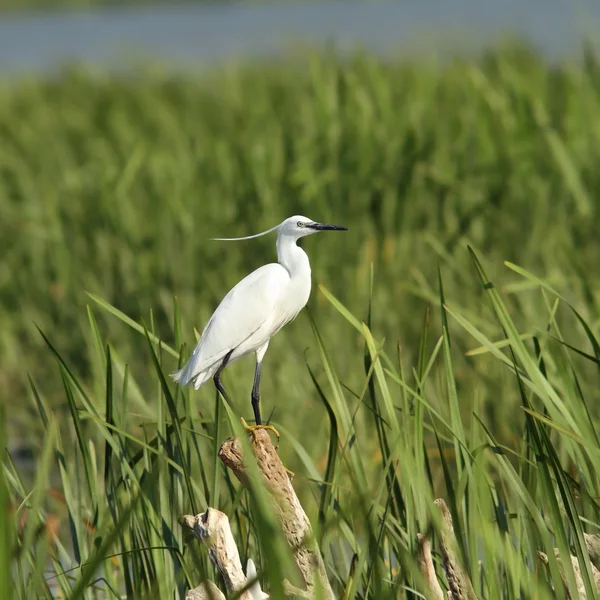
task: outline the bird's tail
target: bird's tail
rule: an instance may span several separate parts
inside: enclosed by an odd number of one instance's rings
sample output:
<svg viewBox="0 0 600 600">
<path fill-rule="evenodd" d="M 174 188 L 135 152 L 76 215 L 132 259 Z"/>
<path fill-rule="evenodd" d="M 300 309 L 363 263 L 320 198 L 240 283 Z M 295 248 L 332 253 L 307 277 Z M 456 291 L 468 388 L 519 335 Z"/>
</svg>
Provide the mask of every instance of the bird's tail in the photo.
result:
<svg viewBox="0 0 600 600">
<path fill-rule="evenodd" d="M 184 366 L 183 368 L 175 372 L 170 374 L 171 379 L 176 383 L 181 385 L 184 386 L 188 384 L 189 382 L 186 377 L 186 367 Z"/>
<path fill-rule="evenodd" d="M 192 361 L 189 361 L 183 368 L 171 374 L 170 377 L 177 383 L 182 386 L 184 386 L 191 382 L 193 382 L 194 389 L 198 389 L 211 378 L 217 368 L 210 367 L 202 372 L 194 372 L 194 366 Z"/>
</svg>

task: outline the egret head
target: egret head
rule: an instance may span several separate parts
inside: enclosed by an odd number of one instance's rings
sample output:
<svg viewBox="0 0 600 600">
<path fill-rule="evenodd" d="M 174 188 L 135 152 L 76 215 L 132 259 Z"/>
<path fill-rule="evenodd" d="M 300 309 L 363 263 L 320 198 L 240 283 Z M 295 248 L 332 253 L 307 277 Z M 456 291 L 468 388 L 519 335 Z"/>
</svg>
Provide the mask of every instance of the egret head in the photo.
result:
<svg viewBox="0 0 600 600">
<path fill-rule="evenodd" d="M 347 230 L 347 228 L 342 226 L 316 222 L 306 217 L 300 215 L 296 215 L 285 220 L 280 224 L 260 233 L 248 236 L 236 238 L 212 238 L 213 240 L 222 241 L 238 241 L 251 239 L 265 235 L 276 230 L 279 236 L 287 236 L 296 239 L 322 231 L 333 230 Z"/>
<path fill-rule="evenodd" d="M 346 227 L 335 225 L 316 222 L 306 217 L 299 215 L 297 215 L 284 220 L 279 227 L 279 235 L 283 235 L 298 238 L 313 234 L 321 231 L 332 230 L 347 230 Z"/>
</svg>

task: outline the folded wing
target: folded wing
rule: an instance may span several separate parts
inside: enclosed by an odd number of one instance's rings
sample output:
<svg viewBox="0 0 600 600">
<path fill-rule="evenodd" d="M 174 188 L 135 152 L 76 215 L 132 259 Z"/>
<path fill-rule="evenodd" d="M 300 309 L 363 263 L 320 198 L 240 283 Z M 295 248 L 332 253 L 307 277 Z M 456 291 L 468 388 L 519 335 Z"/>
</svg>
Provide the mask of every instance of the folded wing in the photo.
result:
<svg viewBox="0 0 600 600">
<path fill-rule="evenodd" d="M 285 268 L 275 263 L 263 266 L 250 274 L 236 285 L 223 299 L 207 323 L 192 355 L 185 366 L 179 371 L 173 374 L 172 378 L 181 385 L 185 385 L 222 361 L 228 353 L 238 347 L 259 329 L 274 318 L 278 299 L 283 287 L 289 280 L 289 275 Z"/>
</svg>

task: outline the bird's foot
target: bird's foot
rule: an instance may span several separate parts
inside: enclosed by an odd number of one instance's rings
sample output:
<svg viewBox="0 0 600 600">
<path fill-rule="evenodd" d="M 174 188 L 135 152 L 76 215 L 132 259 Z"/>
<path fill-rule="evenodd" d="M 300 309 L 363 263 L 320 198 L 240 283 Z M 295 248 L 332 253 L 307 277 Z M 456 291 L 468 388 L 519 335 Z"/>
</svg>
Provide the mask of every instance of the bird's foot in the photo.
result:
<svg viewBox="0 0 600 600">
<path fill-rule="evenodd" d="M 247 424 L 245 420 L 242 417 L 241 420 L 243 427 L 253 435 L 255 442 L 257 437 L 255 435 L 256 431 L 263 429 L 263 430 L 267 430 L 273 432 L 276 437 L 278 442 L 280 438 L 280 435 L 276 428 L 270 425 L 255 425 L 251 426 Z"/>
<path fill-rule="evenodd" d="M 280 435 L 276 428 L 272 426 L 268 425 L 256 425 L 252 426 L 248 425 L 245 419 L 241 418 L 241 422 L 244 428 L 248 431 L 253 435 L 254 441 L 256 441 L 256 431 L 263 429 L 273 432 L 279 442 Z M 283 467 L 287 473 L 290 479 L 292 479 L 295 477 L 295 473 L 285 467 Z M 278 445 L 274 448 L 277 449 Z"/>
</svg>

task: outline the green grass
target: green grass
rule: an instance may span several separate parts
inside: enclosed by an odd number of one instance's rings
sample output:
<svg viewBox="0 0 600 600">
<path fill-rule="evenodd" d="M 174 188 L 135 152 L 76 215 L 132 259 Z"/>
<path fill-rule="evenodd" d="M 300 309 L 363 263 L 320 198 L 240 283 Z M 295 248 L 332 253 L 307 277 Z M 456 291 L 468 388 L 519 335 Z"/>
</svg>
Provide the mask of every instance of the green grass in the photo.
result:
<svg viewBox="0 0 600 600">
<path fill-rule="evenodd" d="M 564 597 L 555 561 L 546 570 L 535 557 L 538 549 L 553 557 L 552 547 L 584 557 L 583 532 L 597 532 L 599 522 L 598 365 L 600 361 L 597 256 L 600 114 L 600 71 L 595 61 L 551 67 L 529 50 L 507 45 L 476 60 L 454 61 L 443 68 L 429 63 L 385 63 L 362 54 L 343 64 L 333 56 L 313 55 L 304 65 L 233 67 L 197 78 L 180 79 L 152 73 L 130 81 L 72 71 L 51 82 L 25 82 L 0 90 L 0 251 L 0 380 L 8 440 L 0 496 L 9 495 L 10 520 L 0 519 L 0 584 L 12 577 L 15 598 L 45 598 L 59 590 L 66 598 L 175 597 L 205 575 L 219 581 L 202 548 L 184 544 L 177 517 L 212 506 L 228 513 L 243 556 L 255 559 L 266 588 L 274 592 L 287 563 L 268 541 L 272 518 L 259 497 L 249 496 L 220 464 L 215 453 L 239 416 L 251 417 L 252 359 L 230 366 L 223 379 L 235 402 L 230 413 L 208 385 L 199 392 L 177 390 L 166 377 L 194 342 L 193 328 L 201 329 L 217 302 L 242 275 L 274 257 L 274 237 L 233 244 L 207 241 L 211 237 L 260 232 L 294 213 L 349 226 L 348 233 L 316 235 L 302 243 L 311 258 L 315 285 L 308 310 L 274 338 L 264 363 L 263 411 L 284 434 L 279 454 L 296 475 L 295 486 L 315 525 L 335 591 L 343 598 L 409 598 L 408 588 L 422 589 L 415 571 L 416 534 L 427 530 L 436 496 L 445 498 L 453 513 L 462 551 L 478 597 L 512 599 Z M 18 448 L 33 453 L 35 470 L 16 456 Z"/>
</svg>

